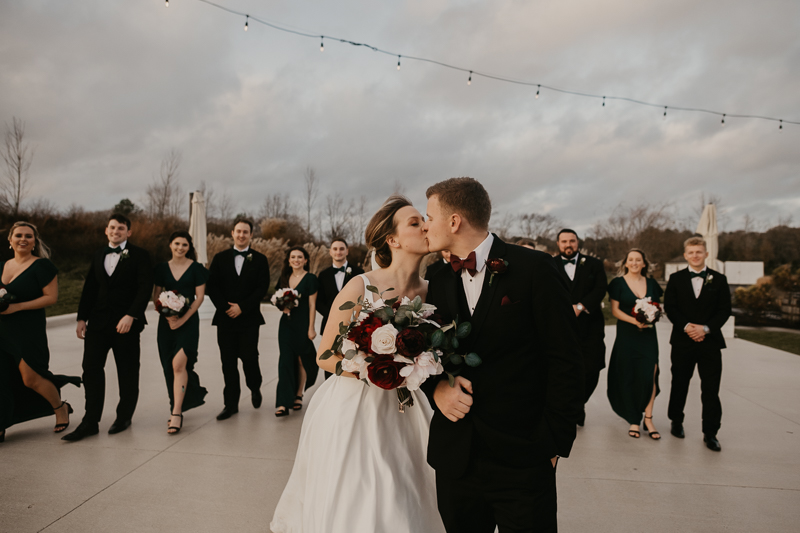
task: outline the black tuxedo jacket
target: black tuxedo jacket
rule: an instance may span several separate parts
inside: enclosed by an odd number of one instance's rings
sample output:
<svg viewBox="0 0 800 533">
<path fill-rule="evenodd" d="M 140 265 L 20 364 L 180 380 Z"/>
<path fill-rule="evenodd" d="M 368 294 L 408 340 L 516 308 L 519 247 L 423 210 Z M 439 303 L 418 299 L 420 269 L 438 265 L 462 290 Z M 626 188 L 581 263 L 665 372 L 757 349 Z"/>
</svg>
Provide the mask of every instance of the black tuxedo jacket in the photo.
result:
<svg viewBox="0 0 800 533">
<path fill-rule="evenodd" d="M 260 306 L 269 289 L 270 279 L 269 263 L 265 256 L 251 248 L 245 257 L 240 276 L 236 271 L 234 259 L 236 254 L 232 248 L 216 254 L 210 265 L 206 291 L 216 308 L 211 325 L 233 330 L 259 326 L 265 323 Z M 234 319 L 225 313 L 229 308 L 229 302 L 238 304 L 243 314 Z"/>
<path fill-rule="evenodd" d="M 711 348 L 720 349 L 725 348 L 726 344 L 721 329 L 732 313 L 731 296 L 727 278 L 722 274 L 711 269 L 706 269 L 711 280 L 706 278 L 699 297 L 695 298 L 688 267 L 672 274 L 669 279 L 664 298 L 666 312 L 673 327 L 670 342 L 674 347 L 692 347 L 698 344 L 689 337 L 684 330 L 688 323 L 709 326 L 710 332 L 700 344 Z"/>
<path fill-rule="evenodd" d="M 324 332 L 330 311 L 333 302 L 340 292 L 336 284 L 335 277 L 336 272 L 333 265 L 321 271 L 318 276 L 319 284 L 319 288 L 317 294 L 316 309 L 322 316 L 321 332 Z M 343 287 L 354 277 L 364 273 L 363 269 L 348 262 L 347 266 L 351 269 L 350 273 L 345 272 L 345 277 L 343 281 Z"/>
<path fill-rule="evenodd" d="M 570 292 L 571 302 L 574 306 L 581 302 L 588 312 L 582 312 L 577 318 L 579 335 L 582 340 L 604 339 L 605 323 L 601 305 L 607 291 L 607 279 L 603 264 L 599 259 L 579 254 L 574 279 L 571 281 L 565 270 L 560 256 L 554 256 L 557 266 Z"/>
<path fill-rule="evenodd" d="M 428 266 L 425 273 L 424 279 L 430 281 L 434 277 L 437 272 L 450 263 L 445 263 L 443 258 L 441 258 L 436 261 Z"/>
<path fill-rule="evenodd" d="M 105 267 L 105 247 L 95 253 L 84 285 L 78 309 L 77 319 L 86 321 L 89 328 L 114 328 L 126 314 L 135 318 L 131 331 L 141 332 L 146 324 L 145 311 L 152 295 L 153 287 L 153 269 L 150 257 L 147 251 L 128 242 L 112 276 L 108 276 Z"/>
<path fill-rule="evenodd" d="M 474 403 L 466 418 L 451 423 L 436 407 L 432 395 L 438 381 L 446 376 L 428 380 L 423 387 L 435 412 L 430 427 L 428 462 L 442 475 L 458 479 L 466 470 L 471 457 L 481 457 L 513 466 L 540 464 L 542 459 L 569 455 L 576 433 L 576 422 L 583 407 L 583 367 L 577 334 L 577 324 L 565 284 L 550 255 L 521 247 L 508 245 L 495 236 L 489 258 L 504 258 L 508 263 L 507 272 L 493 276 L 487 271 L 474 315 L 470 318 L 460 274 L 449 268 L 439 269 L 429 284 L 427 302 L 433 304 L 447 322 L 455 318 L 472 323 L 472 333 L 460 344 L 459 353 L 476 352 L 484 362 L 476 368 L 463 367 L 461 374 L 473 383 Z"/>
</svg>

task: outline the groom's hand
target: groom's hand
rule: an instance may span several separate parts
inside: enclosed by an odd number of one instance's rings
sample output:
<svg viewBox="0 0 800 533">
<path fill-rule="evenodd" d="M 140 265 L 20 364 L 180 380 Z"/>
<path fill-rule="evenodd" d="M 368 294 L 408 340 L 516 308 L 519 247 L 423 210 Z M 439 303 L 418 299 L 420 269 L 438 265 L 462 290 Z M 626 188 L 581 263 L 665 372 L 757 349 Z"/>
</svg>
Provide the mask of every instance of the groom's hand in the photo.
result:
<svg viewBox="0 0 800 533">
<path fill-rule="evenodd" d="M 455 386 L 451 387 L 447 380 L 443 380 L 438 383 L 433 395 L 434 401 L 442 414 L 452 422 L 456 422 L 464 417 L 468 413 L 473 402 L 472 393 L 472 385 L 470 381 L 460 376 L 455 376 Z"/>
</svg>

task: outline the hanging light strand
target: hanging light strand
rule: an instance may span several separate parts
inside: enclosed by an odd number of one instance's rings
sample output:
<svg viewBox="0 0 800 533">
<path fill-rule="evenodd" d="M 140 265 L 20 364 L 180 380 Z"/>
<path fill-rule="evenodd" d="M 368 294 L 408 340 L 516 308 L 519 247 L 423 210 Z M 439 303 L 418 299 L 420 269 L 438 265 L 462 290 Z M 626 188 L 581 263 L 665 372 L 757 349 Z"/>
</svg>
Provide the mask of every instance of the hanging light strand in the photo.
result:
<svg viewBox="0 0 800 533">
<path fill-rule="evenodd" d="M 424 62 L 470 74 L 469 83 L 473 75 L 502 82 L 538 88 L 534 97 L 538 99 L 542 89 L 575 96 L 623 101 L 639 105 L 651 107 L 664 108 L 666 113 L 667 106 L 624 96 L 605 96 L 560 88 L 543 84 L 480 72 L 428 58 L 414 56 L 402 55 L 408 60 Z M 209 0 L 195 0 L 232 14 L 246 17 L 266 26 L 276 30 L 304 37 L 321 39 L 320 51 L 324 51 L 323 41 L 325 37 L 342 43 L 365 48 L 384 54 L 395 56 L 400 56 L 395 52 L 386 51 L 368 44 L 330 36 L 326 36 L 293 29 L 233 10 Z M 726 123 L 724 118 L 745 118 L 779 122 L 779 129 L 783 129 L 783 124 L 800 125 L 800 121 L 795 121 L 754 114 L 734 114 L 701 108 L 678 106 L 668 106 L 674 110 L 722 116 L 722 124 Z M 166 1 L 167 7 L 170 2 Z"/>
<path fill-rule="evenodd" d="M 246 21 L 244 27 L 244 31 L 248 31 L 249 15 L 246 15 Z"/>
</svg>

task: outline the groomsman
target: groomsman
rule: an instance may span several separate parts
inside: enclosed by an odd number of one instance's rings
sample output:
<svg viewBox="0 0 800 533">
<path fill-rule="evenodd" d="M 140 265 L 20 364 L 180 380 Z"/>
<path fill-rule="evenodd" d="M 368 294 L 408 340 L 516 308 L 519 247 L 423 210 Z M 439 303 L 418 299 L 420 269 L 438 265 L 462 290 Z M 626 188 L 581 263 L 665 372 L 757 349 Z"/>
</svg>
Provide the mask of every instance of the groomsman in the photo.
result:
<svg viewBox="0 0 800 533">
<path fill-rule="evenodd" d="M 239 218 L 234 223 L 232 233 L 234 247 L 219 253 L 212 260 L 206 291 L 216 308 L 212 324 L 217 327 L 217 338 L 220 352 L 224 382 L 224 409 L 217 415 L 217 420 L 224 420 L 237 413 L 241 391 L 238 361 L 241 358 L 246 384 L 252 393 L 251 398 L 254 408 L 259 408 L 264 400 L 260 391 L 262 380 L 258 357 L 259 329 L 265 322 L 259 306 L 269 290 L 270 274 L 268 260 L 264 255 L 250 248 L 253 226 L 250 220 Z"/>
<path fill-rule="evenodd" d="M 605 358 L 606 348 L 604 343 L 605 323 L 601 305 L 607 290 L 607 280 L 602 260 L 578 253 L 579 241 L 576 231 L 569 229 L 562 229 L 557 236 L 557 244 L 561 255 L 556 261 L 569 288 L 572 306 L 577 318 L 579 339 L 581 345 L 585 380 L 584 399 L 584 408 L 577 423 L 582 427 L 585 422 L 585 406 L 597 386 L 600 372 L 605 366 Z"/>
<path fill-rule="evenodd" d="M 347 259 L 349 248 L 347 242 L 342 238 L 336 238 L 331 242 L 329 252 L 332 259 L 332 266 L 321 271 L 318 276 L 319 284 L 316 307 L 317 311 L 322 315 L 321 332 L 324 332 L 332 304 L 338 294 L 351 278 L 364 273 L 363 269 L 349 263 Z M 330 372 L 324 372 L 325 379 L 331 376 Z"/>
<path fill-rule="evenodd" d="M 722 409 L 719 395 L 722 367 L 721 351 L 726 345 L 721 329 L 731 315 L 731 297 L 728 282 L 724 275 L 704 266 L 708 254 L 705 241 L 702 237 L 693 237 L 684 242 L 684 257 L 690 266 L 671 275 L 665 293 L 665 308 L 673 327 L 671 338 L 672 383 L 668 408 L 668 415 L 672 422 L 671 434 L 679 438 L 684 438 L 684 409 L 690 382 L 696 365 L 701 381 L 702 429 L 706 446 L 713 451 L 721 451 L 721 446 L 716 436 L 721 424 Z"/>
<path fill-rule="evenodd" d="M 98 433 L 105 399 L 105 365 L 109 350 L 113 352 L 116 365 L 120 398 L 116 411 L 116 419 L 107 432 L 113 435 L 129 428 L 138 401 L 140 360 L 140 334 L 146 324 L 145 313 L 153 288 L 151 259 L 148 252 L 130 243 L 131 221 L 121 214 L 112 214 L 105 229 L 109 245 L 95 253 L 84 285 L 77 314 L 77 337 L 84 341 L 83 372 L 86 400 L 86 410 L 83 420 L 73 432 L 61 438 L 67 441 L 76 441 Z"/>
<path fill-rule="evenodd" d="M 442 257 L 438 260 L 430 264 L 426 269 L 424 277 L 425 280 L 430 281 L 433 277 L 440 269 L 449 264 L 450 252 L 446 250 L 442 250 L 440 253 Z"/>
</svg>

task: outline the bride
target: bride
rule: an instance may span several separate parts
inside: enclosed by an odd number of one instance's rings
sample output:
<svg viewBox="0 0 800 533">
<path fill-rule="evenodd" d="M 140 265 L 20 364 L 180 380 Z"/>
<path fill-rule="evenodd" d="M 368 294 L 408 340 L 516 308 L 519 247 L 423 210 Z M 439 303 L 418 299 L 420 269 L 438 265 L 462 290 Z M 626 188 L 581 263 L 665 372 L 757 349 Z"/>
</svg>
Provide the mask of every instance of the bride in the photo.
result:
<svg viewBox="0 0 800 533">
<path fill-rule="evenodd" d="M 426 462 L 428 430 L 432 412 L 426 396 L 419 391 L 412 392 L 414 405 L 399 413 L 396 393 L 359 381 L 354 374 L 346 372 L 339 376 L 331 376 L 316 392 L 305 415 L 293 470 L 276 509 L 270 528 L 275 533 L 444 533 L 444 528 L 437 510 L 434 471 Z M 339 311 L 341 304 L 363 297 L 372 303 L 373 295 L 365 285 L 375 285 L 386 299 L 396 296 L 427 297 L 427 282 L 419 277 L 420 262 L 428 252 L 427 238 L 423 230 L 424 217 L 402 196 L 392 195 L 369 221 L 365 236 L 367 245 L 375 249 L 375 258 L 381 269 L 353 278 L 342 290 L 332 305 L 328 323 L 321 340 L 317 362 L 322 369 L 333 372 L 341 354 L 322 361 L 318 357 L 333 344 L 340 322 L 349 323 L 352 311 Z"/>
</svg>

